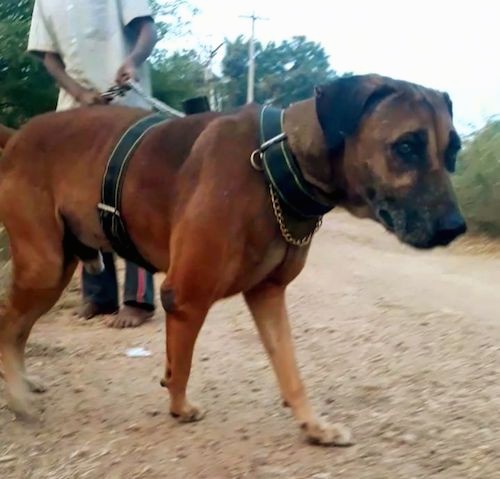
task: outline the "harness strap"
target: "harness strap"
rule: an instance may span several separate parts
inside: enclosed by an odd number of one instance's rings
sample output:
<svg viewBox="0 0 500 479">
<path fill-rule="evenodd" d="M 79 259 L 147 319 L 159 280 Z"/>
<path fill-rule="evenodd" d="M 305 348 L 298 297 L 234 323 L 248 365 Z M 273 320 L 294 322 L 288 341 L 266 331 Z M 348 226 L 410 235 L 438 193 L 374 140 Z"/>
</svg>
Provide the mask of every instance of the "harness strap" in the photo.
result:
<svg viewBox="0 0 500 479">
<path fill-rule="evenodd" d="M 319 218 L 330 211 L 335 206 L 325 202 L 318 198 L 310 184 L 306 181 L 286 140 L 286 135 L 283 131 L 283 124 L 284 110 L 269 106 L 265 106 L 261 111 L 260 126 L 261 130 L 260 135 L 261 146 L 260 150 L 264 172 L 267 179 L 277 193 L 280 200 L 284 203 L 300 218 Z"/>
<path fill-rule="evenodd" d="M 169 120 L 162 114 L 153 114 L 139 120 L 128 128 L 117 143 L 107 163 L 102 185 L 101 196 L 101 202 L 97 205 L 103 230 L 114 251 L 122 257 L 152 272 L 157 272 L 156 268 L 143 258 L 133 243 L 127 231 L 125 219 L 121 215 L 121 205 L 123 185 L 127 168 L 130 161 L 138 146 L 147 133 L 153 128 Z"/>
</svg>

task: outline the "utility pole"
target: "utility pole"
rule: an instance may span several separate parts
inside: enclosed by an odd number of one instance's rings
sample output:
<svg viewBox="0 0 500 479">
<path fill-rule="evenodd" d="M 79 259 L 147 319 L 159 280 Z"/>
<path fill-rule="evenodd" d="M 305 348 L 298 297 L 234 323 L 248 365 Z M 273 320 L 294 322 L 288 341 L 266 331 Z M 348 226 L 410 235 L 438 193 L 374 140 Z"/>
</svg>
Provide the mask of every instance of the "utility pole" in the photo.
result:
<svg viewBox="0 0 500 479">
<path fill-rule="evenodd" d="M 247 103 L 252 103 L 254 100 L 255 69 L 255 22 L 258 20 L 267 20 L 267 18 L 259 17 L 254 14 L 250 15 L 243 15 L 239 18 L 251 19 L 251 36 L 249 42 L 248 76 L 247 91 Z"/>
</svg>

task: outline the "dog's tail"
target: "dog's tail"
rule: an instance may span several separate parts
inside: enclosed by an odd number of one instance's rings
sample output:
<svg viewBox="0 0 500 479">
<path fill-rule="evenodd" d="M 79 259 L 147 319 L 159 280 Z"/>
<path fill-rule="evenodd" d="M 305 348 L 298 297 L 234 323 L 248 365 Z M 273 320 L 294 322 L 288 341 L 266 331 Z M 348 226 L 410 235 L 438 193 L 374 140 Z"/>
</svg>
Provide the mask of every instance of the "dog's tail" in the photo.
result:
<svg viewBox="0 0 500 479">
<path fill-rule="evenodd" d="M 15 134 L 16 130 L 6 127 L 0 124 L 0 150 L 4 149 L 11 137 Z"/>
</svg>

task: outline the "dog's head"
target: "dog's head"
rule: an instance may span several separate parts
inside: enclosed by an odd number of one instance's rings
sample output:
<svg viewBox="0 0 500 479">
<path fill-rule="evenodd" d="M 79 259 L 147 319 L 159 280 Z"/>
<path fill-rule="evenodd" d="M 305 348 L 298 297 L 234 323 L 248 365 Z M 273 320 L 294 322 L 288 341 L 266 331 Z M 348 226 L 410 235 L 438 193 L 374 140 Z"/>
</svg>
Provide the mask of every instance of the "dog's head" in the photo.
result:
<svg viewBox="0 0 500 479">
<path fill-rule="evenodd" d="M 466 231 L 466 225 L 458 206 L 450 180 L 460 146 L 460 140 L 453 126 L 451 101 L 447 94 L 409 83 L 374 75 L 366 75 L 341 78 L 316 90 L 316 112 L 332 161 L 337 163 L 335 170 L 341 177 L 345 208 L 358 216 L 372 217 L 381 223 L 402 241 L 417 248 L 428 248 L 448 244 Z"/>
</svg>

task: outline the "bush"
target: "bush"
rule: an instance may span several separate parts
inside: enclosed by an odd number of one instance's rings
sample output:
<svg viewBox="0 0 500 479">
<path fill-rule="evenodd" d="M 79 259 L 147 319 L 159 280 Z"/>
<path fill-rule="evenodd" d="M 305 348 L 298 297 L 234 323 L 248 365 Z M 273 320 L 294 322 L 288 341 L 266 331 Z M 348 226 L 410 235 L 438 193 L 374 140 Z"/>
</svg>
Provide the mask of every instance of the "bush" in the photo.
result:
<svg viewBox="0 0 500 479">
<path fill-rule="evenodd" d="M 482 129 L 464 141 L 464 147 L 459 159 L 456 176 L 454 182 L 461 207 L 472 231 L 478 233 L 484 233 L 500 237 L 500 120 L 496 119 L 491 121 Z"/>
</svg>

